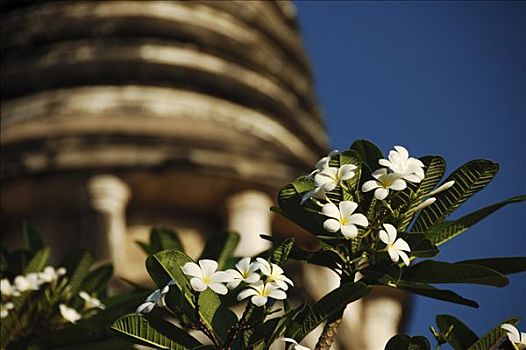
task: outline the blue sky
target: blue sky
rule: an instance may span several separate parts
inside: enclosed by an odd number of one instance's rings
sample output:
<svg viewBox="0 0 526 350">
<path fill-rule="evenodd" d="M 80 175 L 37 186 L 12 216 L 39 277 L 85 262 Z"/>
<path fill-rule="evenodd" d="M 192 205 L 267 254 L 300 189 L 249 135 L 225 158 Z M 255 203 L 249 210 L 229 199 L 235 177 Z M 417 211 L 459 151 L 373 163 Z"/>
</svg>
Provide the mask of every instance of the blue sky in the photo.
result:
<svg viewBox="0 0 526 350">
<path fill-rule="evenodd" d="M 415 156 L 437 154 L 446 158 L 449 173 L 468 160 L 482 158 L 497 161 L 501 167 L 499 174 L 487 188 L 476 195 L 458 210 L 460 215 L 515 195 L 526 193 L 526 2 L 374 2 L 296 1 L 304 41 L 314 69 L 318 96 L 325 114 L 329 134 L 334 148 L 347 148 L 355 139 L 364 138 L 375 142 L 386 153 L 393 145 L 402 144 Z M 503 289 L 479 286 L 441 286 L 452 288 L 463 296 L 477 300 L 482 307 L 477 309 L 416 297 L 408 333 L 431 336 L 427 327 L 434 323 L 434 314 L 445 313 L 455 315 L 464 321 L 479 335 L 509 316 L 516 315 L 526 317 L 526 273 L 511 276 L 511 285 Z M 445 245 L 438 259 L 452 262 L 471 258 L 526 255 L 526 232 L 522 220 L 526 215 L 526 205 L 520 204 L 504 208 Z M 526 329 L 526 319 L 518 327 Z"/>
</svg>

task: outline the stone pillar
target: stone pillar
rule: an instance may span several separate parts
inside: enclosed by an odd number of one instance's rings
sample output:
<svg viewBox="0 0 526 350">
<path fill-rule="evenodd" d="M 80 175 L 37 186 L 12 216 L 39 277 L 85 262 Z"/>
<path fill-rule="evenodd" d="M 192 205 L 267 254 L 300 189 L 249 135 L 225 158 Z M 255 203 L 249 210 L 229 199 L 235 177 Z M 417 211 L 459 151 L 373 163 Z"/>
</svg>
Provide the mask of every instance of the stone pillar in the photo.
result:
<svg viewBox="0 0 526 350">
<path fill-rule="evenodd" d="M 126 233 L 125 208 L 130 196 L 130 191 L 128 186 L 123 181 L 116 177 L 111 175 L 98 175 L 91 178 L 88 183 L 88 189 L 91 205 L 98 215 L 102 225 L 99 239 L 101 244 L 105 246 L 103 251 L 105 256 L 101 258 L 109 259 L 113 262 L 116 276 L 126 268 L 126 243 L 127 245 Z"/>
<path fill-rule="evenodd" d="M 272 215 L 270 208 L 272 201 L 268 195 L 262 192 L 250 190 L 235 194 L 228 199 L 226 204 L 228 215 L 228 228 L 239 233 L 241 235 L 239 244 L 235 252 L 236 255 L 245 256 L 254 256 L 262 251 L 271 247 L 271 243 L 258 237 L 261 234 L 271 235 L 271 223 Z"/>
</svg>

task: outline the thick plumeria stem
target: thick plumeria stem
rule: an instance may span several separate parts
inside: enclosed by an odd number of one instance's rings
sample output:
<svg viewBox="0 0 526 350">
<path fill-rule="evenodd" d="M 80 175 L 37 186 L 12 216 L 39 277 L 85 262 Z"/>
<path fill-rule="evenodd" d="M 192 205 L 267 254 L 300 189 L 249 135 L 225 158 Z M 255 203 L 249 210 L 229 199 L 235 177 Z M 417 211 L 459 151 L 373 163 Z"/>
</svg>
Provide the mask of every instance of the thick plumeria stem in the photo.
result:
<svg viewBox="0 0 526 350">
<path fill-rule="evenodd" d="M 329 350 L 335 339 L 337 329 L 342 321 L 343 313 L 346 308 L 337 313 L 332 317 L 328 319 L 326 324 L 320 337 L 316 345 L 315 350 Z"/>
</svg>

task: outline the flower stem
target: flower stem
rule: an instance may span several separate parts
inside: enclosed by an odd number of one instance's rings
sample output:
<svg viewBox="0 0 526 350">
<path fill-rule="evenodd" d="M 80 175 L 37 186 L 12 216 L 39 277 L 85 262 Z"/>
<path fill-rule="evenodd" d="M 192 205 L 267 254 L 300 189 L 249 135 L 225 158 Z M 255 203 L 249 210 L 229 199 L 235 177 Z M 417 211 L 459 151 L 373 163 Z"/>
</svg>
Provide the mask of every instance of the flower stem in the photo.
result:
<svg viewBox="0 0 526 350">
<path fill-rule="evenodd" d="M 244 311 L 241 317 L 234 327 L 230 331 L 228 335 L 226 340 L 224 349 L 231 350 L 233 341 L 235 340 L 239 332 L 247 329 L 247 322 L 249 317 L 251 316 L 254 309 L 254 305 L 249 301 L 246 306 Z"/>
<path fill-rule="evenodd" d="M 342 321 L 343 313 L 345 309 L 345 308 L 338 312 L 328 319 L 325 325 L 322 333 L 319 338 L 315 348 L 315 350 L 329 350 L 335 339 L 337 329 Z"/>
</svg>

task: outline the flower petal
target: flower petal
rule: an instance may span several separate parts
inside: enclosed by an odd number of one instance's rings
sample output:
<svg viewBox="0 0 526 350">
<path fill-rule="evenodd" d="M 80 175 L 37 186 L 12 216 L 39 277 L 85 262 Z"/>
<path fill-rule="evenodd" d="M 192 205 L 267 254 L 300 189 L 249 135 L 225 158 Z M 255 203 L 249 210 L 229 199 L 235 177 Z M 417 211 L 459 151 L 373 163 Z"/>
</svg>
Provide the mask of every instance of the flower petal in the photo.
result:
<svg viewBox="0 0 526 350">
<path fill-rule="evenodd" d="M 256 262 L 258 266 L 260 271 L 265 275 L 267 276 L 271 274 L 271 268 L 269 263 L 267 260 L 258 257 L 257 259 L 256 257 Z"/>
<path fill-rule="evenodd" d="M 261 277 L 257 273 L 253 273 L 249 275 L 244 279 L 243 280 L 245 283 L 252 284 L 260 280 Z"/>
<path fill-rule="evenodd" d="M 215 283 L 224 283 L 228 282 L 232 280 L 232 276 L 231 274 L 224 271 L 217 271 L 219 272 L 215 272 L 212 277 L 212 282 Z"/>
<path fill-rule="evenodd" d="M 358 234 L 358 230 L 356 226 L 352 224 L 347 224 L 349 225 L 345 225 L 341 226 L 341 231 L 344 236 L 348 239 L 352 239 L 356 237 Z"/>
<path fill-rule="evenodd" d="M 155 306 L 155 303 L 151 302 L 146 302 L 138 306 L 135 312 L 136 313 L 142 314 L 146 314 L 151 312 Z"/>
<path fill-rule="evenodd" d="M 505 330 L 509 339 L 512 343 L 519 343 L 520 341 L 520 335 L 518 329 L 514 326 L 510 324 L 505 324 L 501 325 L 501 328 Z"/>
<path fill-rule="evenodd" d="M 195 291 L 201 292 L 207 289 L 207 285 L 199 278 L 195 277 L 190 280 L 190 283 L 192 287 Z"/>
<path fill-rule="evenodd" d="M 238 295 L 237 298 L 238 301 L 245 299 L 250 296 L 258 295 L 258 292 L 255 290 L 251 288 L 250 288 L 242 290 Z"/>
<path fill-rule="evenodd" d="M 379 236 L 380 240 L 386 244 L 389 244 L 389 237 L 386 231 L 384 230 L 380 230 L 379 232 Z"/>
<path fill-rule="evenodd" d="M 395 179 L 389 187 L 391 189 L 398 191 L 404 190 L 407 186 L 406 182 L 402 179 Z"/>
<path fill-rule="evenodd" d="M 290 338 L 283 338 L 284 343 L 285 342 L 289 342 L 294 344 L 298 344 L 294 339 Z"/>
<path fill-rule="evenodd" d="M 389 190 L 385 188 L 377 188 L 374 193 L 375 198 L 379 200 L 382 200 L 386 198 L 389 193 Z"/>
<path fill-rule="evenodd" d="M 407 242 L 401 238 L 398 238 L 394 244 L 393 243 L 393 248 L 394 248 L 401 251 L 406 251 L 410 252 L 411 250 Z"/>
<path fill-rule="evenodd" d="M 328 203 L 323 206 L 321 211 L 322 215 L 339 220 L 340 216 L 340 212 L 337 206 L 333 203 Z"/>
<path fill-rule="evenodd" d="M 202 275 L 201 269 L 196 263 L 190 262 L 186 262 L 182 268 L 183 273 L 186 275 L 194 277 L 201 277 Z"/>
<path fill-rule="evenodd" d="M 235 279 L 233 280 L 228 282 L 227 284 L 227 288 L 230 289 L 234 289 L 240 284 L 242 280 L 240 279 Z"/>
<path fill-rule="evenodd" d="M 369 224 L 366 216 L 360 213 L 357 213 L 350 216 L 349 221 L 353 224 L 364 227 L 367 227 L 368 225 Z"/>
<path fill-rule="evenodd" d="M 421 182 L 423 178 L 422 178 L 415 174 L 408 174 L 403 176 L 404 179 L 410 182 L 416 183 L 420 183 Z"/>
<path fill-rule="evenodd" d="M 393 250 L 390 246 L 388 249 L 388 253 L 392 261 L 396 263 L 397 262 L 399 261 L 399 252 L 395 250 Z"/>
<path fill-rule="evenodd" d="M 355 173 L 354 171 L 357 167 L 353 164 L 343 164 L 338 170 L 338 178 L 342 180 L 348 180 L 354 177 Z"/>
<path fill-rule="evenodd" d="M 238 262 L 236 265 L 237 270 L 243 273 L 246 272 L 248 272 L 249 269 L 251 264 L 250 263 L 251 258 L 250 257 L 246 257 L 242 259 L 238 261 Z"/>
<path fill-rule="evenodd" d="M 378 160 L 379 165 L 386 167 L 391 168 L 392 165 L 390 161 L 386 159 L 379 159 L 379 162 Z"/>
<path fill-rule="evenodd" d="M 285 292 L 284 291 L 280 289 L 277 289 L 269 293 L 269 297 L 280 300 L 283 300 L 287 298 L 287 296 Z"/>
<path fill-rule="evenodd" d="M 368 192 L 379 187 L 381 187 L 380 186 L 377 181 L 373 180 L 370 180 L 366 182 L 362 185 L 362 192 Z"/>
<path fill-rule="evenodd" d="M 358 206 L 358 204 L 352 201 L 341 201 L 339 204 L 339 208 L 340 216 L 343 217 L 348 218 L 355 211 Z"/>
<path fill-rule="evenodd" d="M 407 254 L 403 251 L 398 251 L 398 254 L 399 256 L 407 267 L 408 266 L 410 265 L 410 260 Z"/>
<path fill-rule="evenodd" d="M 207 276 L 212 277 L 213 275 L 216 271 L 218 267 L 218 263 L 216 261 L 208 259 L 203 259 L 199 261 L 200 268 L 201 266 L 202 274 L 203 276 Z"/>
<path fill-rule="evenodd" d="M 389 238 L 388 242 L 389 244 L 393 244 L 395 241 L 397 236 L 397 232 L 396 228 L 392 225 L 387 223 L 382 224 L 387 232 Z"/>
<path fill-rule="evenodd" d="M 208 287 L 218 294 L 223 295 L 227 294 L 228 293 L 228 289 L 227 288 L 224 284 L 220 283 L 210 283 Z"/>
<path fill-rule="evenodd" d="M 329 219 L 325 221 L 324 221 L 323 225 L 324 229 L 325 229 L 330 232 L 337 232 L 340 228 L 340 222 L 337 220 L 333 219 Z"/>
<path fill-rule="evenodd" d="M 376 179 L 378 179 L 388 174 L 386 173 L 388 172 L 386 168 L 380 168 L 376 170 L 372 173 L 372 176 Z"/>
<path fill-rule="evenodd" d="M 400 156 L 406 159 L 410 158 L 409 157 L 409 154 L 406 148 L 402 146 L 396 145 L 398 146 L 394 146 L 395 150 L 400 154 Z"/>
<path fill-rule="evenodd" d="M 251 298 L 251 302 L 255 305 L 259 307 L 264 306 L 267 302 L 267 297 L 262 296 L 260 295 L 256 295 Z"/>
</svg>

